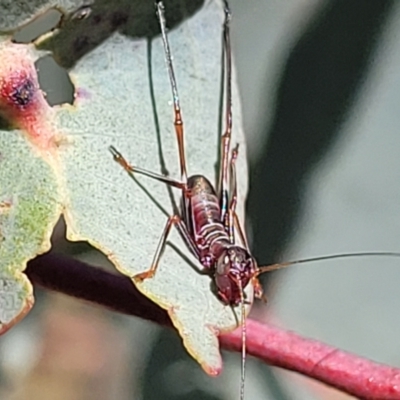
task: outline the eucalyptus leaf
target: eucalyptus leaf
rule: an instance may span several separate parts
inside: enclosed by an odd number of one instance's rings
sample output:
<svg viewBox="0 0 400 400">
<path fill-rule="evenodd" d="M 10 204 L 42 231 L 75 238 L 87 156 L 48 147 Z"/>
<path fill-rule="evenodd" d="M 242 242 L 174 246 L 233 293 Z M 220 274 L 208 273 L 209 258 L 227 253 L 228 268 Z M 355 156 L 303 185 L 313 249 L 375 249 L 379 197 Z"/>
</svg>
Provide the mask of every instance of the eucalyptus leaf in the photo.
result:
<svg viewBox="0 0 400 400">
<path fill-rule="evenodd" d="M 88 0 L 32 0 L 26 1 L 4 0 L 0 0 L 0 32 L 11 32 L 20 26 L 28 22 L 37 16 L 43 13 L 50 8 L 58 7 L 63 11 L 70 12 L 88 3 Z"/>
<path fill-rule="evenodd" d="M 121 272 L 130 277 L 149 268 L 166 221 L 179 203 L 180 191 L 171 190 L 163 183 L 139 176 L 132 179 L 113 159 L 107 147 L 114 144 L 132 164 L 160 173 L 166 168 L 172 177 L 179 179 L 179 164 L 176 139 L 174 130 L 171 90 L 165 65 L 161 38 L 134 39 L 121 30 L 111 33 L 91 50 L 75 58 L 69 73 L 75 85 L 75 104 L 55 107 L 54 154 L 50 158 L 41 150 L 42 158 L 35 150 L 36 143 L 24 143 L 24 136 L 16 132 L 0 131 L 6 150 L 13 145 L 6 140 L 18 140 L 26 153 L 23 158 L 11 152 L 14 168 L 23 170 L 31 164 L 31 187 L 26 189 L 27 202 L 22 205 L 24 211 L 30 207 L 29 201 L 35 201 L 48 213 L 41 219 L 41 230 L 31 239 L 24 233 L 24 246 L 32 252 L 25 258 L 17 257 L 17 250 L 3 270 L 15 277 L 26 261 L 44 250 L 37 242 L 48 243 L 49 233 L 56 220 L 55 215 L 62 210 L 67 224 L 67 235 L 70 240 L 86 240 L 105 253 Z M 201 10 L 169 33 L 184 120 L 187 157 L 189 174 L 202 174 L 215 182 L 220 140 L 221 65 L 223 9 L 218 2 L 207 2 Z M 137 285 L 140 291 L 167 310 L 180 334 L 188 351 L 209 374 L 217 374 L 221 368 L 217 334 L 237 327 L 240 312 L 222 304 L 211 290 L 212 278 L 197 271 L 201 269 L 174 228 L 169 239 L 173 246 L 167 246 L 155 277 Z M 240 143 L 240 154 L 237 163 L 238 187 L 238 212 L 240 220 L 244 220 L 244 200 L 247 189 L 247 170 L 238 91 L 234 80 L 233 88 L 234 120 L 233 144 Z M 61 43 L 48 37 L 39 43 L 42 49 L 49 43 Z M 6 191 L 12 193 L 18 191 L 18 183 Z M 11 170 L 9 166 L 2 170 L 7 177 Z M 43 188 L 43 194 L 37 194 L 36 185 Z M 192 259 L 189 264 L 185 257 Z"/>
<path fill-rule="evenodd" d="M 63 202 L 54 162 L 49 154 L 43 150 L 42 145 L 55 135 L 52 124 L 54 112 L 47 104 L 39 88 L 33 63 L 35 58 L 33 50 L 29 46 L 12 44 L 9 39 L 2 37 L 0 43 L 0 110 L 2 117 L 8 117 L 8 121 L 1 119 L 0 127 L 0 333 L 4 332 L 21 319 L 30 309 L 33 303 L 32 287 L 25 275 L 22 274 L 27 261 L 49 249 L 52 230 L 60 215 Z M 23 130 L 16 129 L 17 126 Z"/>
<path fill-rule="evenodd" d="M 50 249 L 50 236 L 53 228 L 61 212 L 56 178 L 52 169 L 44 160 L 33 153 L 30 144 L 16 131 L 6 131 L 0 130 L 0 334 L 7 330 L 27 313 L 33 304 L 32 286 L 22 272 L 28 260 Z"/>
</svg>

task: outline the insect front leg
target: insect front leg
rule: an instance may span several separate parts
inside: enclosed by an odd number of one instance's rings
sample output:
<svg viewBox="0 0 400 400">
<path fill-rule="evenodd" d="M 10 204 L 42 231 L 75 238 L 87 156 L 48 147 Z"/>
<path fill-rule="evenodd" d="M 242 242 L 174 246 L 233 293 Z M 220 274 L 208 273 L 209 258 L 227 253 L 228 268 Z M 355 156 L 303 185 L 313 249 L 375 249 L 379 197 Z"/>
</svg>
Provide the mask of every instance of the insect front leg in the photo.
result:
<svg viewBox="0 0 400 400">
<path fill-rule="evenodd" d="M 243 232 L 240 226 L 236 212 L 237 198 L 237 187 L 236 170 L 235 165 L 238 155 L 238 143 L 232 152 L 230 163 L 230 184 L 229 188 L 230 198 L 228 213 L 226 214 L 224 222 L 225 228 L 229 235 L 231 243 L 234 244 L 235 242 L 235 223 L 238 227 L 239 233 L 241 237 L 242 242 L 248 249 L 247 241 Z"/>
<path fill-rule="evenodd" d="M 252 284 L 254 288 L 254 297 L 261 300 L 265 303 L 267 303 L 267 298 L 265 294 L 264 293 L 263 288 L 258 278 L 257 277 L 253 277 L 251 281 Z"/>
<path fill-rule="evenodd" d="M 231 242 L 231 243 L 235 243 L 235 237 L 234 235 L 235 229 L 238 233 L 241 241 L 244 247 L 250 252 L 249 246 L 245 235 L 236 212 L 237 198 L 237 185 L 236 170 L 235 165 L 238 155 L 238 144 L 232 151 L 230 163 L 230 200 L 228 214 L 228 218 L 226 218 L 225 225 L 228 230 Z M 267 302 L 267 298 L 264 294 L 262 286 L 257 277 L 253 277 L 251 281 L 254 288 L 254 296 L 257 298 Z"/>
<path fill-rule="evenodd" d="M 140 282 L 146 279 L 152 278 L 155 274 L 157 269 L 169 235 L 172 226 L 175 225 L 179 232 L 186 242 L 193 253 L 196 254 L 196 246 L 185 225 L 183 221 L 179 215 L 171 215 L 168 219 L 158 244 L 151 266 L 148 270 L 133 276 L 133 279 Z"/>
<path fill-rule="evenodd" d="M 237 198 L 237 183 L 236 170 L 235 166 L 238 155 L 238 150 L 239 146 L 238 143 L 232 151 L 230 163 L 230 199 L 228 212 L 227 217 L 224 222 L 226 230 L 228 231 L 230 237 L 231 243 L 235 243 L 235 228 L 238 233 L 243 246 L 250 252 L 249 246 L 245 235 L 236 212 Z"/>
</svg>

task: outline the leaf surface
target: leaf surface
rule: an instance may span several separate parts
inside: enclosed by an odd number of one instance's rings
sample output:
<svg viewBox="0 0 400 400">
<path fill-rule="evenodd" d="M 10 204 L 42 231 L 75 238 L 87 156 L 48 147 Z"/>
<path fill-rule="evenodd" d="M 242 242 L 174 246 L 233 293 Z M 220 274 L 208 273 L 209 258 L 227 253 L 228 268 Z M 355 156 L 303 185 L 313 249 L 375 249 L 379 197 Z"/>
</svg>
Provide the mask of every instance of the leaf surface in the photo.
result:
<svg viewBox="0 0 400 400">
<path fill-rule="evenodd" d="M 37 78 L 33 66 L 34 55 L 26 46 L 17 46 L 4 39 L 0 44 L 0 57 L 3 62 L 0 66 L 0 112 L 9 117 L 9 121 L 0 120 L 0 200 L 0 334 L 6 331 L 29 311 L 33 304 L 32 288 L 26 276 L 22 274 L 27 261 L 49 249 L 51 232 L 60 215 L 62 200 L 50 155 L 44 156 L 41 147 L 51 129 L 51 118 L 45 119 L 51 111 L 37 87 Z M 32 141 L 36 143 L 35 149 L 32 146 Z M 17 129 L 13 126 L 25 128 Z"/>
<path fill-rule="evenodd" d="M 180 191 L 170 190 L 165 184 L 140 176 L 134 181 L 113 159 L 107 147 L 114 145 L 132 164 L 158 173 L 162 173 L 162 158 L 171 176 L 179 180 L 178 154 L 173 122 L 171 93 L 161 40 L 134 39 L 129 34 L 130 15 L 124 27 L 112 32 L 90 51 L 77 52 L 74 59 L 73 47 L 66 63 L 71 66 L 70 75 L 75 85 L 76 99 L 73 106 L 54 107 L 48 112 L 43 104 L 41 110 L 43 117 L 40 121 L 46 140 L 38 139 L 12 115 L 21 131 L 0 131 L 7 150 L 15 140 L 25 152 L 23 159 L 11 151 L 9 164 L 16 170 L 24 169 L 27 181 L 25 211 L 34 199 L 47 214 L 40 219 L 40 228 L 32 238 L 24 230 L 24 248 L 32 250 L 25 258 L 15 258 L 16 250 L 3 268 L 15 280 L 29 258 L 43 251 L 57 216 L 62 210 L 67 223 L 67 235 L 70 240 L 86 240 L 105 253 L 123 274 L 132 276 L 149 268 L 166 221 L 180 201 Z M 223 11 L 219 3 L 207 3 L 193 16 L 185 20 L 169 34 L 183 113 L 189 175 L 202 174 L 215 182 L 219 142 L 219 116 L 221 68 L 221 46 Z M 181 254 L 189 258 L 197 268 L 202 268 L 192 256 L 174 228 L 168 240 L 179 250 L 167 245 L 155 277 L 137 285 L 139 290 L 168 311 L 190 354 L 196 358 L 208 373 L 216 374 L 222 369 L 217 337 L 219 332 L 235 329 L 238 318 L 230 307 L 224 306 L 211 291 L 211 279 L 188 264 Z M 233 144 L 239 142 L 241 151 L 237 164 L 239 200 L 238 209 L 242 222 L 244 198 L 247 188 L 247 173 L 238 94 L 234 84 L 234 125 Z M 40 43 L 41 48 L 52 48 L 57 59 L 57 46 L 68 41 L 51 37 Z M 81 23 L 86 25 L 95 15 L 94 11 Z M 12 194 L 18 189 L 16 184 L 6 189 Z M 25 299 L 31 298 L 30 290 L 26 290 Z M 0 170 L 10 175 L 9 167 Z M 59 55 L 58 60 L 67 60 Z M 36 186 L 43 192 L 37 193 Z"/>
<path fill-rule="evenodd" d="M 35 16 L 42 13 L 51 8 L 58 7 L 64 11 L 69 12 L 82 6 L 88 2 L 84 0 L 32 0 L 26 1 L 4 0 L 0 0 L 0 32 L 14 31 L 18 27 L 30 21 Z"/>
</svg>

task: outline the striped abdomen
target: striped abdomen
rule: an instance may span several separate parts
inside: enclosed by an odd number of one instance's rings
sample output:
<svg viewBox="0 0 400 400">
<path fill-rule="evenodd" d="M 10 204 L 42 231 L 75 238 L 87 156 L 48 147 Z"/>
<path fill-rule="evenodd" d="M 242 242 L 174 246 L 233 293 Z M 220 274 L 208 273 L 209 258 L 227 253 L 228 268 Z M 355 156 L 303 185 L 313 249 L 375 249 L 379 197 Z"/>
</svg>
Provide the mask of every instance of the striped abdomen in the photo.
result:
<svg viewBox="0 0 400 400">
<path fill-rule="evenodd" d="M 226 246 L 230 243 L 228 235 L 221 221 L 221 214 L 219 201 L 214 189 L 209 181 L 204 177 L 200 175 L 196 175 L 188 178 L 188 188 L 190 191 L 188 223 L 199 253 L 200 261 L 205 267 L 209 267 L 213 265 L 215 260 Z"/>
</svg>

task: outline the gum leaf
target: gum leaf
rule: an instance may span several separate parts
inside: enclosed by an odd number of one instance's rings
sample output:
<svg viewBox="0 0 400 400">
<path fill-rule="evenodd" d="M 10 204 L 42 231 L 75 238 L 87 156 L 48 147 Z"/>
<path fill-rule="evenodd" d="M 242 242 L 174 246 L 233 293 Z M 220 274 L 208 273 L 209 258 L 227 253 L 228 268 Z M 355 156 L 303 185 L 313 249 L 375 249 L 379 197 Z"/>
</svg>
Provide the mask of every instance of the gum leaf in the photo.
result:
<svg viewBox="0 0 400 400">
<path fill-rule="evenodd" d="M 2 61 L 0 68 L 0 114 L 8 120 L 0 119 L 0 293 L 0 334 L 6 331 L 29 311 L 33 303 L 32 287 L 26 277 L 22 273 L 28 260 L 50 249 L 50 237 L 53 227 L 60 215 L 62 200 L 50 152 L 45 155 L 42 149 L 52 147 L 52 132 L 51 121 L 52 111 L 45 101 L 42 92 L 38 89 L 37 78 L 33 65 L 34 55 L 26 46 L 17 46 L 4 39 L 0 44 L 0 57 Z"/>
<path fill-rule="evenodd" d="M 86 240 L 105 253 L 123 275 L 132 276 L 149 268 L 168 215 L 173 213 L 173 203 L 179 206 L 180 193 L 176 189 L 170 190 L 162 183 L 140 176 L 133 180 L 113 159 L 107 147 L 114 145 L 133 164 L 158 173 L 162 172 L 161 154 L 171 177 L 179 179 L 178 153 L 174 130 L 170 88 L 160 37 L 153 40 L 131 38 L 129 25 L 112 32 L 89 50 L 77 53 L 74 60 L 73 45 L 67 64 L 72 66 L 70 75 L 75 85 L 76 99 L 73 106 L 53 107 L 40 122 L 42 137 L 37 139 L 33 130 L 23 134 L 7 131 L 4 135 L 21 141 L 25 139 L 33 151 L 25 157 L 49 166 L 46 184 L 57 183 L 57 188 L 52 191 L 55 202 L 61 202 L 70 240 Z M 219 3 L 208 3 L 169 33 L 184 119 L 187 156 L 189 174 L 204 174 L 211 182 L 215 181 L 219 141 L 219 117 L 221 65 L 221 47 L 223 11 Z M 211 290 L 210 276 L 199 273 L 200 265 L 191 255 L 176 230 L 173 229 L 167 246 L 155 277 L 137 285 L 140 291 L 168 311 L 189 352 L 209 374 L 216 374 L 222 369 L 217 337 L 220 332 L 230 331 L 236 327 L 240 312 L 223 305 Z M 240 153 L 237 165 L 239 199 L 238 212 L 243 222 L 244 197 L 247 189 L 247 169 L 238 95 L 234 83 L 234 131 L 232 143 L 240 143 Z M 66 38 L 59 40 L 54 36 L 40 43 L 40 48 L 52 48 L 55 55 L 66 54 L 56 46 L 68 42 Z M 37 199 L 44 204 L 48 201 L 31 191 L 28 199 Z M 86 25 L 94 15 L 93 11 L 82 23 Z M 16 271 L 14 264 L 6 267 L 10 271 Z M 49 216 L 58 207 L 54 204 Z M 72 36 L 80 29 L 69 31 Z M 190 258 L 191 266 L 184 257 Z M 94 37 L 102 36 L 95 32 Z"/>
<path fill-rule="evenodd" d="M 14 31 L 15 28 L 26 23 L 36 16 L 43 13 L 50 8 L 57 7 L 62 11 L 69 12 L 82 6 L 88 2 L 84 0 L 32 0 L 26 1 L 4 0 L 0 0 L 0 32 L 5 32 Z"/>
</svg>

